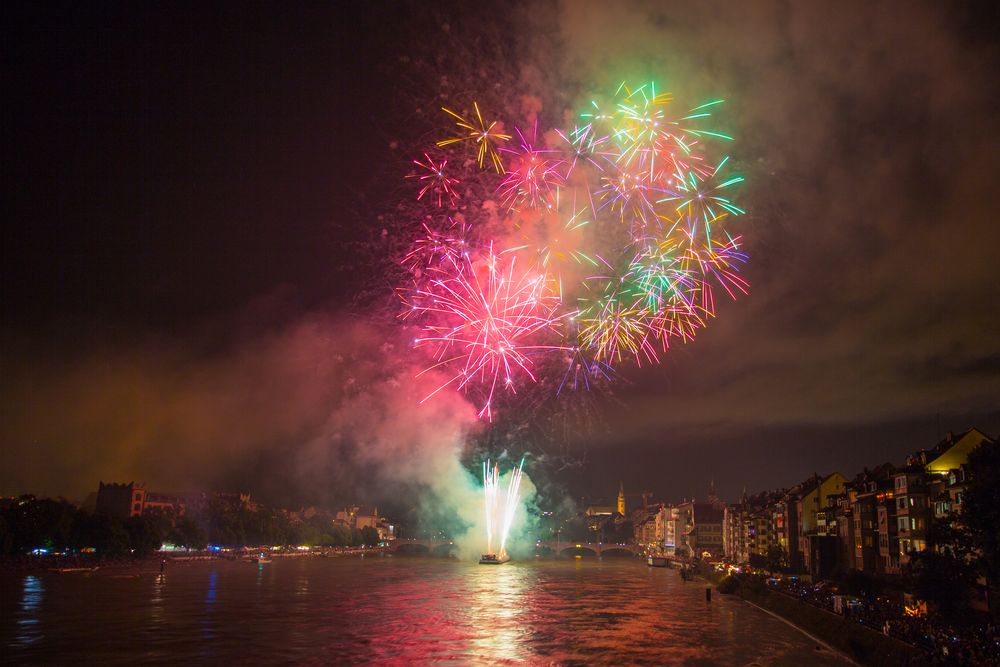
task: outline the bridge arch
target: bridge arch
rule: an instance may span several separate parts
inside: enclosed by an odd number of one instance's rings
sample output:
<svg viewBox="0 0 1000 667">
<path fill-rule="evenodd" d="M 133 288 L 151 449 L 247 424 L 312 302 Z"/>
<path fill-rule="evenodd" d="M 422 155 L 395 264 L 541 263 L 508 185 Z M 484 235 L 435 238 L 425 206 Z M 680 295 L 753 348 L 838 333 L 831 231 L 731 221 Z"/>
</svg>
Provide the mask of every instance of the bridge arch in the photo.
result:
<svg viewBox="0 0 1000 667">
<path fill-rule="evenodd" d="M 446 557 L 451 555 L 458 548 L 452 543 L 444 543 L 434 546 L 430 551 L 431 555 L 441 557 Z"/>
</svg>

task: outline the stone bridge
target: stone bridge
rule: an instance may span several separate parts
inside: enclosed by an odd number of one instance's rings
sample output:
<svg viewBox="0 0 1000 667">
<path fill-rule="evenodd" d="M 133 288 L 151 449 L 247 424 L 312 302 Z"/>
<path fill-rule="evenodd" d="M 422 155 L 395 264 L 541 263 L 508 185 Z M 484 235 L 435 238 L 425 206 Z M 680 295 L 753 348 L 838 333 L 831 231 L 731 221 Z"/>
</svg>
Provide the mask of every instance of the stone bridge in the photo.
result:
<svg viewBox="0 0 1000 667">
<path fill-rule="evenodd" d="M 575 557 L 633 557 L 641 555 L 640 551 L 630 544 L 552 541 L 538 541 L 535 545 L 535 555 L 540 556 Z M 458 548 L 453 541 L 441 539 L 398 539 L 387 549 L 394 553 L 405 554 L 417 554 L 446 556 Z"/>
</svg>

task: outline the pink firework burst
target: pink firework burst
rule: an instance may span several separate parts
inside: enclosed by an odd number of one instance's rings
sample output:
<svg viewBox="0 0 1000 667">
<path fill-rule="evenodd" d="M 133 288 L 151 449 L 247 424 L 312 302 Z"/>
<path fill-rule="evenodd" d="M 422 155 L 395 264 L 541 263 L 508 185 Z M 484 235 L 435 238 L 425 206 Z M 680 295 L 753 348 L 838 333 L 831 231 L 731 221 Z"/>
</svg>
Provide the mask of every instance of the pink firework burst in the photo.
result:
<svg viewBox="0 0 1000 667">
<path fill-rule="evenodd" d="M 422 187 L 417 196 L 418 201 L 430 192 L 437 205 L 440 209 L 446 198 L 452 206 L 459 196 L 454 187 L 459 184 L 459 180 L 448 176 L 445 172 L 447 160 L 436 161 L 424 152 L 424 162 L 413 160 L 413 164 L 420 168 L 417 172 L 408 174 L 407 178 L 418 179 Z"/>
<path fill-rule="evenodd" d="M 500 388 L 516 393 L 518 382 L 535 381 L 532 357 L 546 351 L 564 349 L 549 342 L 560 339 L 559 299 L 547 293 L 545 276 L 535 271 L 519 271 L 515 257 L 503 258 L 496 256 L 491 246 L 480 262 L 473 262 L 467 255 L 456 259 L 436 270 L 437 275 L 426 288 L 419 290 L 419 311 L 424 321 L 423 335 L 415 341 L 416 346 L 430 346 L 437 362 L 430 368 L 443 369 L 452 376 L 424 400 L 452 384 L 463 390 L 472 382 L 484 389 L 479 416 L 491 421 L 493 394 Z"/>
<path fill-rule="evenodd" d="M 530 142 L 518 128 L 517 133 L 521 143 L 517 149 L 501 149 L 511 156 L 506 175 L 498 188 L 502 204 L 510 210 L 524 205 L 530 208 L 547 207 L 551 205 L 553 192 L 564 182 L 560 170 L 563 160 L 553 156 L 555 151 L 535 148 L 535 131 Z"/>
</svg>

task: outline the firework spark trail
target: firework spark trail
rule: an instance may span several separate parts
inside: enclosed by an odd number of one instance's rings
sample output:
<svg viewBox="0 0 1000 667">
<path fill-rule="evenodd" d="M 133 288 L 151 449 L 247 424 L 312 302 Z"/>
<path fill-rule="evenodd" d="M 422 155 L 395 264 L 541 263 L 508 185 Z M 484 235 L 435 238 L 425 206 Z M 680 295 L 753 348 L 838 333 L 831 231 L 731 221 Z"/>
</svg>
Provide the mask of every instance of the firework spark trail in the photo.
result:
<svg viewBox="0 0 1000 667">
<path fill-rule="evenodd" d="M 442 206 L 446 196 L 449 204 L 454 204 L 458 198 L 458 194 L 454 187 L 460 183 L 458 179 L 448 176 L 445 172 L 447 165 L 447 160 L 436 161 L 424 152 L 425 163 L 415 159 L 412 163 L 420 168 L 421 172 L 407 175 L 407 178 L 417 178 L 423 186 L 416 197 L 419 202 L 428 192 L 432 192 L 438 208 Z"/>
<path fill-rule="evenodd" d="M 530 142 L 518 128 L 517 132 L 520 142 L 519 148 L 513 149 L 503 148 L 502 152 L 512 156 L 510 168 L 505 168 L 506 176 L 498 188 L 502 202 L 508 209 L 513 210 L 522 205 L 532 208 L 550 206 L 552 193 L 562 184 L 562 175 L 560 171 L 563 160 L 553 157 L 554 150 L 536 149 L 537 136 L 537 124 Z"/>
<path fill-rule="evenodd" d="M 512 471 L 508 484 L 506 496 L 506 501 L 504 507 L 502 529 L 500 535 L 500 551 L 501 557 L 506 555 L 506 545 L 518 506 L 519 498 L 519 490 L 524 462 L 522 457 L 521 463 Z"/>
<path fill-rule="evenodd" d="M 483 473 L 487 543 L 487 554 L 493 554 L 503 561 L 507 555 L 506 546 L 519 503 L 519 489 L 522 476 L 524 462 L 523 457 L 520 464 L 514 468 L 509 477 L 502 504 L 500 503 L 499 490 L 500 484 L 499 465 L 487 459 L 483 464 Z M 498 550 L 494 552 L 494 543 L 498 546 Z"/>
<path fill-rule="evenodd" d="M 544 276 L 530 271 L 519 274 L 516 270 L 516 256 L 504 261 L 490 250 L 485 259 L 485 282 L 468 255 L 446 262 L 450 267 L 437 270 L 441 276 L 432 280 L 428 288 L 418 290 L 411 309 L 439 316 L 440 322 L 425 326 L 426 335 L 416 340 L 416 345 L 431 345 L 436 347 L 434 368 L 456 369 L 450 380 L 429 395 L 425 400 L 453 382 L 460 389 L 475 379 L 489 389 L 479 416 L 492 421 L 492 400 L 498 385 L 516 393 L 515 379 L 520 374 L 535 382 L 531 356 L 535 352 L 562 348 L 557 345 L 532 342 L 533 335 L 551 333 L 555 339 L 560 321 L 569 315 L 556 313 L 559 303 L 555 295 L 547 294 Z"/>
<path fill-rule="evenodd" d="M 738 274 L 747 259 L 732 228 L 746 214 L 730 194 L 745 180 L 739 175 L 723 175 L 730 158 L 712 156 L 714 146 L 733 137 L 705 126 L 723 100 L 713 100 L 685 111 L 677 111 L 674 95 L 649 82 L 634 86 L 623 82 L 609 98 L 595 98 L 569 129 L 539 134 L 535 116 L 528 132 L 518 129 L 506 135 L 500 120 L 485 120 L 476 101 L 468 118 L 445 108 L 460 130 L 437 144 L 444 154 L 412 161 L 419 168 L 417 200 L 432 211 L 413 217 L 416 238 L 402 262 L 412 279 L 398 290 L 409 310 L 401 314 L 421 329 L 414 343 L 431 350 L 434 368 L 445 370 L 446 379 L 432 395 L 449 386 L 465 392 L 481 406 L 480 417 L 492 421 L 494 395 L 499 388 L 512 395 L 543 373 L 557 395 L 568 388 L 589 387 L 591 378 L 607 378 L 624 361 L 657 363 L 673 341 L 689 341 L 716 316 L 716 288 L 735 298 L 748 292 L 748 282 Z M 442 226 L 440 209 L 461 204 L 461 222 Z M 451 160 L 445 153 L 461 144 L 475 151 Z"/>
<path fill-rule="evenodd" d="M 437 146 L 442 148 L 459 142 L 472 141 L 478 145 L 477 159 L 479 167 L 482 168 L 487 156 L 491 159 L 492 165 L 498 174 L 504 174 L 505 170 L 498 149 L 498 143 L 508 141 L 513 137 L 495 130 L 499 121 L 493 121 L 488 124 L 484 121 L 477 102 L 473 102 L 476 118 L 474 122 L 467 120 L 453 111 L 446 108 L 441 109 L 453 117 L 454 117 L 459 128 L 466 131 L 465 135 L 442 140 L 437 142 Z"/>
<path fill-rule="evenodd" d="M 497 509 L 496 505 L 499 473 L 497 464 L 490 468 L 490 461 L 487 459 L 483 464 L 483 472 L 485 503 L 485 512 L 487 543 L 487 554 L 493 554 L 493 535 L 494 519 Z"/>
</svg>

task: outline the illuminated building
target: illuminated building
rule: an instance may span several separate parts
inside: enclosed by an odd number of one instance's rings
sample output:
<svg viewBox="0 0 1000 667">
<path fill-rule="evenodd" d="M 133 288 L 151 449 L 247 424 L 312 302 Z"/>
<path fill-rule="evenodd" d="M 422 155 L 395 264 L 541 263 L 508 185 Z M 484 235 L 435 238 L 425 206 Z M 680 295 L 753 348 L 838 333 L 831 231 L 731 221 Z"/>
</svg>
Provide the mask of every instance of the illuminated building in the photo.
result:
<svg viewBox="0 0 1000 667">
<path fill-rule="evenodd" d="M 890 490 L 884 490 L 876 495 L 877 509 L 877 525 L 879 544 L 879 556 L 876 569 L 879 573 L 890 574 L 900 574 L 899 547 L 896 506 L 894 491 Z"/>
<path fill-rule="evenodd" d="M 835 472 L 821 478 L 816 475 L 799 485 L 792 495 L 796 506 L 798 549 L 789 558 L 789 562 L 796 571 L 813 571 L 817 569 L 812 560 L 813 554 L 826 554 L 826 562 L 830 561 L 837 548 L 836 542 L 828 538 L 825 524 L 829 518 L 833 518 L 833 513 L 823 513 L 824 524 L 822 532 L 818 523 L 821 510 L 830 506 L 830 498 L 843 493 L 846 480 L 842 474 Z"/>
<path fill-rule="evenodd" d="M 679 516 L 685 521 L 682 544 L 688 554 L 694 556 L 702 556 L 706 554 L 717 557 L 723 556 L 723 533 L 724 511 L 711 503 L 688 501 L 677 506 Z"/>
<path fill-rule="evenodd" d="M 370 527 L 376 530 L 381 541 L 388 541 L 396 539 L 396 526 L 388 522 L 385 518 L 378 515 L 377 507 L 352 505 L 336 512 L 334 521 L 355 530 L 361 530 L 366 527 Z"/>
<path fill-rule="evenodd" d="M 899 565 L 904 566 L 910 561 L 910 552 L 919 552 L 926 549 L 926 539 L 931 519 L 931 511 L 923 468 L 915 467 L 897 474 L 893 477 L 898 538 Z"/>
<path fill-rule="evenodd" d="M 907 465 L 921 465 L 928 474 L 946 475 L 952 470 L 959 469 L 967 462 L 969 454 L 985 442 L 993 443 L 993 440 L 977 429 L 972 428 L 956 438 L 950 433 L 932 449 L 919 451 L 907 459 Z"/>
<path fill-rule="evenodd" d="M 248 507 L 252 506 L 249 493 L 215 493 L 210 495 L 205 493 L 170 493 L 148 490 L 145 485 L 132 482 L 126 484 L 112 483 L 105 484 L 102 480 L 99 484 L 96 503 L 96 511 L 122 520 L 153 511 L 159 511 L 175 517 L 183 516 L 189 508 L 202 507 L 212 500 L 224 500 L 236 505 Z"/>
</svg>

